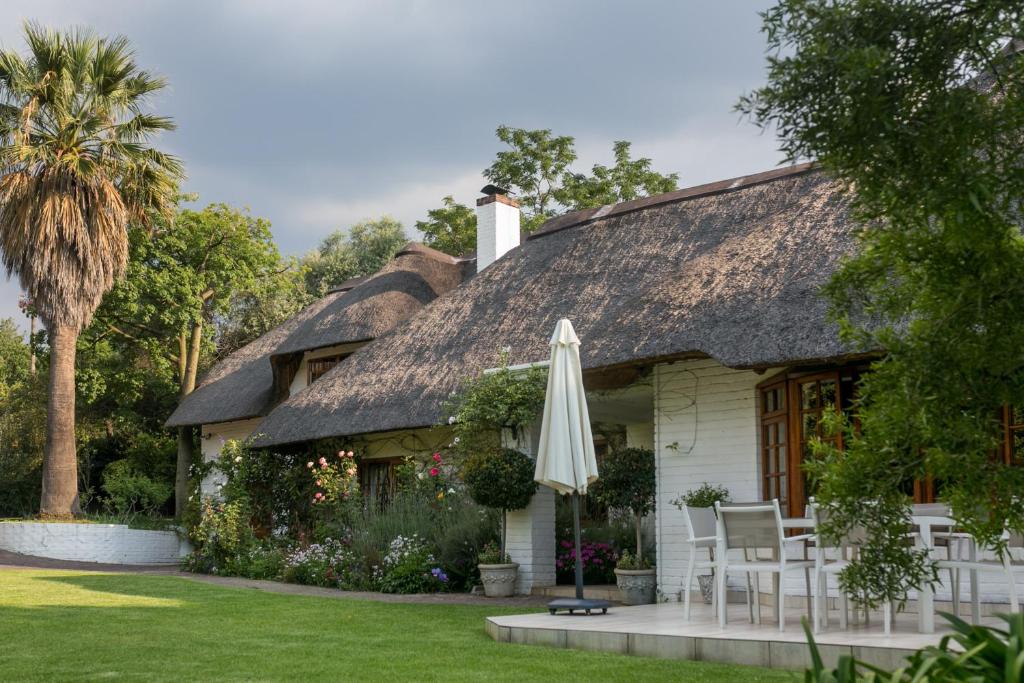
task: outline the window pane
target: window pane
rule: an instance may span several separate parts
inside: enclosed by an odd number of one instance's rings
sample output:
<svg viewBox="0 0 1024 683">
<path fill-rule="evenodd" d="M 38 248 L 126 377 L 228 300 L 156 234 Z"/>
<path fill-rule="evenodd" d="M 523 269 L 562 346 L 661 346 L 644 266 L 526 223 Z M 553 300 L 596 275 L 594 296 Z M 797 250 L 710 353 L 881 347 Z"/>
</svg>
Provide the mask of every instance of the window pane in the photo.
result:
<svg viewBox="0 0 1024 683">
<path fill-rule="evenodd" d="M 820 383 L 821 391 L 821 400 L 822 406 L 835 406 L 837 399 L 836 382 L 833 380 L 824 380 Z"/>
<path fill-rule="evenodd" d="M 818 403 L 817 382 L 808 382 L 800 385 L 801 395 L 801 406 L 805 409 L 813 409 L 818 407 Z"/>
<path fill-rule="evenodd" d="M 783 421 L 777 425 L 778 435 L 777 441 L 781 444 L 785 445 L 786 441 L 786 425 Z"/>
</svg>

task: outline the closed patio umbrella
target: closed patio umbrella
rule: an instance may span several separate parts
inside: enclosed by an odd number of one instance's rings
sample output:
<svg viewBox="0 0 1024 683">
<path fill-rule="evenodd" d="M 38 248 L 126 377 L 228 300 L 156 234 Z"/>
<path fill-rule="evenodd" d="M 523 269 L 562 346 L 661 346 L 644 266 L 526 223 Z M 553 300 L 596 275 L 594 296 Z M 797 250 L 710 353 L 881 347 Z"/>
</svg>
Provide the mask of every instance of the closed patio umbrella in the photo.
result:
<svg viewBox="0 0 1024 683">
<path fill-rule="evenodd" d="M 583 595 L 582 562 L 580 531 L 580 496 L 586 493 L 588 485 L 598 479 L 598 473 L 579 357 L 579 340 L 569 320 L 562 318 L 557 324 L 551 340 L 551 355 L 547 388 L 535 475 L 536 481 L 560 493 L 572 495 L 574 521 L 576 598 L 555 600 L 547 605 L 553 615 L 560 608 L 571 612 L 582 611 L 588 614 L 599 608 L 604 613 L 611 604 L 603 600 L 586 600 Z"/>
</svg>

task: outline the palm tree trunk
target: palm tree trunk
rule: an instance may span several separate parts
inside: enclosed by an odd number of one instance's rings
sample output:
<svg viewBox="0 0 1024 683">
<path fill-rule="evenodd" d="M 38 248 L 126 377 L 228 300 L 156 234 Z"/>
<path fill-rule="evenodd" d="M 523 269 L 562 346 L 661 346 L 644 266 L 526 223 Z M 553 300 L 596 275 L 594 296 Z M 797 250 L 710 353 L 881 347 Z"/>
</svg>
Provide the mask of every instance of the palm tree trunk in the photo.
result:
<svg viewBox="0 0 1024 683">
<path fill-rule="evenodd" d="M 50 356 L 47 431 L 43 469 L 40 515 L 47 517 L 66 518 L 80 513 L 78 494 L 78 480 L 75 435 L 75 360 L 78 331 L 69 327 L 53 327 L 50 331 Z"/>
</svg>

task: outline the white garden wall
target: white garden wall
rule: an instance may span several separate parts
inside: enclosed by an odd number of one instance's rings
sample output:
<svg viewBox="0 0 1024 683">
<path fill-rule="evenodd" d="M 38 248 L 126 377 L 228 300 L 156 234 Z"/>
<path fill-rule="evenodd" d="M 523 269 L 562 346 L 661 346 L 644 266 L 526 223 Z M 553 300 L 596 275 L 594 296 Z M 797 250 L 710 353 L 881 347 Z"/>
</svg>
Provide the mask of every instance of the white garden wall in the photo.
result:
<svg viewBox="0 0 1024 683">
<path fill-rule="evenodd" d="M 0 522 L 0 549 L 21 554 L 64 560 L 110 564 L 153 565 L 177 564 L 190 550 L 187 542 L 172 531 L 162 531 L 131 529 L 125 525 L 76 523 L 10 522 Z"/>
</svg>

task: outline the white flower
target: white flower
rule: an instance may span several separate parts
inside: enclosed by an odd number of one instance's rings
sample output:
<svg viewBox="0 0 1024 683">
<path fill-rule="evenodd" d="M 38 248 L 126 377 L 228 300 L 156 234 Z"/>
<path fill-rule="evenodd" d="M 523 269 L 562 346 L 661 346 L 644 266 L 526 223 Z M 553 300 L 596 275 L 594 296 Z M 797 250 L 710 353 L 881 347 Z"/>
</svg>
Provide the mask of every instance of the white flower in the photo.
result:
<svg viewBox="0 0 1024 683">
<path fill-rule="evenodd" d="M 454 415 L 449 417 L 448 422 L 449 425 L 453 424 L 456 422 L 456 418 Z"/>
<path fill-rule="evenodd" d="M 236 463 L 241 463 L 242 461 L 242 457 L 237 455 L 234 461 Z"/>
<path fill-rule="evenodd" d="M 455 437 L 453 440 L 452 444 L 456 446 L 459 442 L 459 437 Z"/>
</svg>

